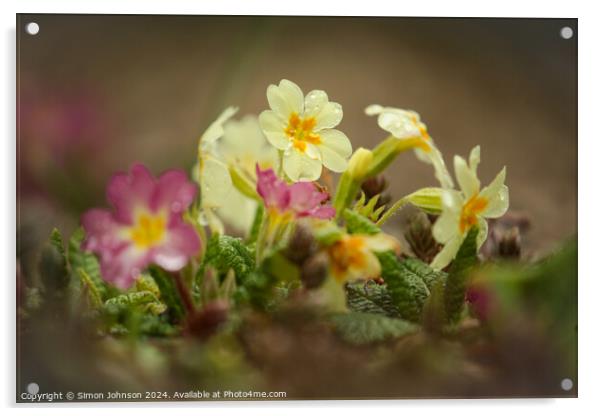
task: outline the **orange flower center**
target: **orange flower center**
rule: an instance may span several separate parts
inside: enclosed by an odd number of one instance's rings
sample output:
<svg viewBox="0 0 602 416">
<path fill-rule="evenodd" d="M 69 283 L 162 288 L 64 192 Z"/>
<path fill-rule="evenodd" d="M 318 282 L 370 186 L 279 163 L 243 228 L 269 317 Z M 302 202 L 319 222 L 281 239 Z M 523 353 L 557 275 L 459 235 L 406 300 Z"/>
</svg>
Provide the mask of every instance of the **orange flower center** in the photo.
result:
<svg viewBox="0 0 602 416">
<path fill-rule="evenodd" d="M 137 216 L 135 224 L 130 230 L 130 237 L 134 243 L 138 248 L 147 249 L 159 243 L 164 237 L 166 230 L 166 219 L 164 215 L 155 215 L 144 212 Z"/>
<path fill-rule="evenodd" d="M 320 136 L 314 133 L 313 130 L 316 124 L 316 121 L 314 117 L 302 118 L 301 119 L 297 113 L 291 113 L 288 124 L 284 131 L 286 135 L 292 142 L 294 147 L 300 151 L 305 152 L 308 143 L 316 145 L 321 143 Z"/>
<path fill-rule="evenodd" d="M 487 207 L 488 203 L 487 199 L 483 197 L 479 197 L 477 193 L 466 202 L 462 208 L 459 227 L 461 232 L 463 233 L 473 226 L 477 224 L 478 220 L 477 215 L 484 211 Z"/>
<path fill-rule="evenodd" d="M 412 115 L 411 118 L 414 125 L 420 132 L 420 140 L 417 140 L 416 147 L 421 148 L 423 151 L 428 152 L 432 149 L 429 143 L 430 139 L 430 135 L 428 133 L 427 129 L 423 123 L 420 123 L 415 115 Z"/>
<path fill-rule="evenodd" d="M 348 269 L 353 268 L 362 268 L 366 265 L 365 254 L 363 250 L 365 246 L 365 242 L 363 238 L 359 236 L 350 236 L 340 240 L 334 244 L 328 249 L 333 273 L 336 279 L 341 281 L 345 279 Z"/>
</svg>

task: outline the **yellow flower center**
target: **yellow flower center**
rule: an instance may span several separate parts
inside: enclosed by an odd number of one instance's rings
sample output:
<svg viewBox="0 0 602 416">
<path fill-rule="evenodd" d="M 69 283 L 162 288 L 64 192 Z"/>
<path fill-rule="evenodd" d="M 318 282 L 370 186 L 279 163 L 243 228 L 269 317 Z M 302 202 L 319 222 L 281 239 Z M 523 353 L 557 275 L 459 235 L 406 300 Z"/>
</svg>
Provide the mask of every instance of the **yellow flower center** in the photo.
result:
<svg viewBox="0 0 602 416">
<path fill-rule="evenodd" d="M 130 228 L 130 238 L 138 248 L 147 249 L 157 244 L 164 238 L 166 230 L 166 220 L 165 215 L 160 214 L 156 215 L 145 212 L 138 215 L 134 226 Z"/>
<path fill-rule="evenodd" d="M 305 152 L 308 143 L 316 145 L 320 144 L 321 141 L 320 136 L 313 132 L 316 124 L 316 121 L 314 117 L 302 118 L 301 119 L 297 113 L 291 113 L 288 124 L 284 131 L 286 135 L 292 142 L 294 147 L 300 151 Z"/>
<path fill-rule="evenodd" d="M 488 203 L 487 199 L 483 197 L 479 197 L 477 193 L 466 202 L 462 208 L 459 227 L 461 232 L 464 233 L 468 229 L 477 224 L 478 220 L 477 215 L 484 211 L 487 207 Z"/>
<path fill-rule="evenodd" d="M 359 269 L 365 267 L 366 263 L 364 248 L 366 243 L 363 237 L 359 236 L 349 236 L 349 237 L 339 240 L 328 249 L 333 273 L 336 279 L 340 281 L 344 280 L 347 273 L 348 269 L 352 268 Z"/>
</svg>

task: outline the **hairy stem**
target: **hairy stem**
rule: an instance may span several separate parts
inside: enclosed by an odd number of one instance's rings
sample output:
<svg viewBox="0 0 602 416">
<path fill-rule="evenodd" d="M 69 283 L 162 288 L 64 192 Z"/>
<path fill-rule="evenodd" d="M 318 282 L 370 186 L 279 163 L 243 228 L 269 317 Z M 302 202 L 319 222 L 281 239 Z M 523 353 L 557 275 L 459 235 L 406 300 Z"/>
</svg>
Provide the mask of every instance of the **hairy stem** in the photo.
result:
<svg viewBox="0 0 602 416">
<path fill-rule="evenodd" d="M 393 215 L 401 208 L 409 202 L 407 196 L 402 198 L 397 201 L 386 211 L 384 213 L 376 223 L 377 226 L 381 226 Z"/>
<path fill-rule="evenodd" d="M 176 285 L 177 290 L 186 310 L 188 317 L 192 315 L 195 311 L 195 307 L 193 299 L 188 286 L 186 284 L 180 272 L 174 272 L 172 274 L 174 278 Z"/>
</svg>

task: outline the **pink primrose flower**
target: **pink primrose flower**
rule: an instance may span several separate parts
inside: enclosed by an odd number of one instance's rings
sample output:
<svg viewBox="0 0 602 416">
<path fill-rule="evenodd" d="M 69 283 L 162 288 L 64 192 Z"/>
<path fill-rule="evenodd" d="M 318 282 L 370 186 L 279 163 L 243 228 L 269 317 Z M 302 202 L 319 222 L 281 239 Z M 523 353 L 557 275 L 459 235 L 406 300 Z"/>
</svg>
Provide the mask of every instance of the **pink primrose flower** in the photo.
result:
<svg viewBox="0 0 602 416">
<path fill-rule="evenodd" d="M 129 173 L 118 173 L 113 176 L 107 187 L 107 199 L 114 209 L 89 209 L 82 217 L 82 223 L 86 236 L 81 248 L 96 253 L 100 258 L 101 271 L 103 278 L 121 288 L 130 287 L 142 270 L 150 264 L 156 264 L 169 271 L 176 271 L 185 266 L 190 258 L 199 252 L 201 242 L 193 226 L 183 221 L 182 214 L 194 200 L 197 190 L 196 185 L 189 181 L 185 173 L 179 170 L 168 170 L 156 179 L 143 164 L 135 164 Z"/>
<path fill-rule="evenodd" d="M 257 191 L 264 201 L 265 205 L 270 212 L 276 212 L 280 214 L 292 214 L 295 218 L 310 217 L 325 219 L 329 219 L 335 216 L 335 210 L 332 206 L 324 204 L 330 196 L 327 193 L 319 191 L 313 183 L 309 182 L 299 182 L 289 185 L 278 178 L 272 169 L 261 170 L 257 164 L 256 168 L 257 176 Z"/>
</svg>

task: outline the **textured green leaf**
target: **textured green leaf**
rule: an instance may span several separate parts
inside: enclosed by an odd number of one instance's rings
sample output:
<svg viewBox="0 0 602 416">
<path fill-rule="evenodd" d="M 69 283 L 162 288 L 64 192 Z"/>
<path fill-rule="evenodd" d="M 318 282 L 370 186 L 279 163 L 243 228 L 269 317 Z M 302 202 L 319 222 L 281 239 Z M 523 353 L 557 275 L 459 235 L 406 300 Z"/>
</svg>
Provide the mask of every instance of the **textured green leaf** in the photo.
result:
<svg viewBox="0 0 602 416">
<path fill-rule="evenodd" d="M 66 252 L 64 242 L 62 236 L 60 232 L 57 228 L 54 228 L 51 233 L 50 238 L 50 242 L 52 246 L 56 248 L 58 252 L 62 255 L 66 262 L 67 259 L 66 256 Z"/>
<path fill-rule="evenodd" d="M 402 263 L 403 267 L 405 267 L 409 272 L 414 274 L 421 278 L 429 289 L 429 291 L 437 284 L 445 281 L 447 277 L 447 273 L 441 271 L 437 271 L 431 268 L 430 266 L 419 259 L 415 258 L 406 258 Z"/>
<path fill-rule="evenodd" d="M 90 301 L 90 305 L 94 308 L 100 308 L 102 304 L 102 299 L 100 294 L 96 286 L 88 274 L 82 268 L 78 268 L 77 271 L 79 277 L 83 286 L 87 292 Z"/>
<path fill-rule="evenodd" d="M 137 307 L 143 311 L 147 311 L 154 315 L 162 314 L 167 309 L 166 305 L 160 302 L 157 298 L 155 294 L 149 291 L 139 291 L 120 295 L 110 299 L 105 302 L 105 306 L 108 308 L 130 308 Z"/>
<path fill-rule="evenodd" d="M 343 216 L 345 220 L 347 229 L 349 233 L 356 234 L 366 234 L 370 235 L 377 234 L 381 232 L 380 228 L 369 219 L 357 212 L 353 211 L 349 209 L 345 209 Z"/>
<path fill-rule="evenodd" d="M 466 236 L 451 266 L 445 287 L 444 295 L 445 309 L 448 322 L 453 323 L 458 322 L 465 304 L 465 297 L 468 278 L 471 270 L 477 262 L 477 245 L 476 241 L 479 230 L 478 227 L 472 227 Z"/>
<path fill-rule="evenodd" d="M 381 274 L 387 285 L 390 295 L 402 318 L 416 323 L 420 320 L 423 306 L 429 294 L 429 290 L 422 276 L 418 272 L 415 262 L 400 261 L 393 252 L 385 252 L 381 253 L 376 253 L 381 264 L 382 270 Z"/>
<path fill-rule="evenodd" d="M 358 312 L 363 312 L 379 314 L 397 318 L 401 317 L 399 312 L 394 305 L 386 285 L 380 285 L 371 280 L 366 282 L 350 283 L 345 286 L 347 298 L 347 305 L 351 311 Z"/>
<path fill-rule="evenodd" d="M 331 318 L 335 326 L 336 332 L 346 341 L 353 344 L 366 344 L 383 341 L 404 336 L 415 333 L 419 330 L 418 326 L 409 322 L 400 319 L 392 318 L 377 314 L 357 312 L 336 315 Z"/>
<path fill-rule="evenodd" d="M 81 248 L 81 245 L 84 239 L 84 231 L 80 226 L 73 234 L 70 239 L 67 258 L 72 272 L 79 280 L 81 277 L 78 270 L 80 269 L 84 271 L 89 278 L 90 282 L 93 284 L 101 299 L 106 299 L 108 292 L 107 285 L 104 281 L 101 276 L 99 263 L 96 257 L 91 253 L 84 252 Z"/>
<path fill-rule="evenodd" d="M 210 265 L 215 268 L 218 273 L 225 274 L 232 268 L 235 272 L 238 283 L 241 283 L 245 277 L 255 266 L 255 260 L 253 254 L 245 245 L 241 239 L 229 236 L 214 234 L 211 238 L 208 244 L 204 260 L 204 265 L 199 272 L 204 273 L 205 268 Z"/>
<path fill-rule="evenodd" d="M 44 246 L 41 253 L 38 265 L 39 275 L 44 289 L 47 291 L 47 295 L 60 295 L 64 289 L 68 286 L 70 280 L 62 237 L 59 231 L 55 228 L 52 232 L 49 239 L 49 243 Z"/>
</svg>

